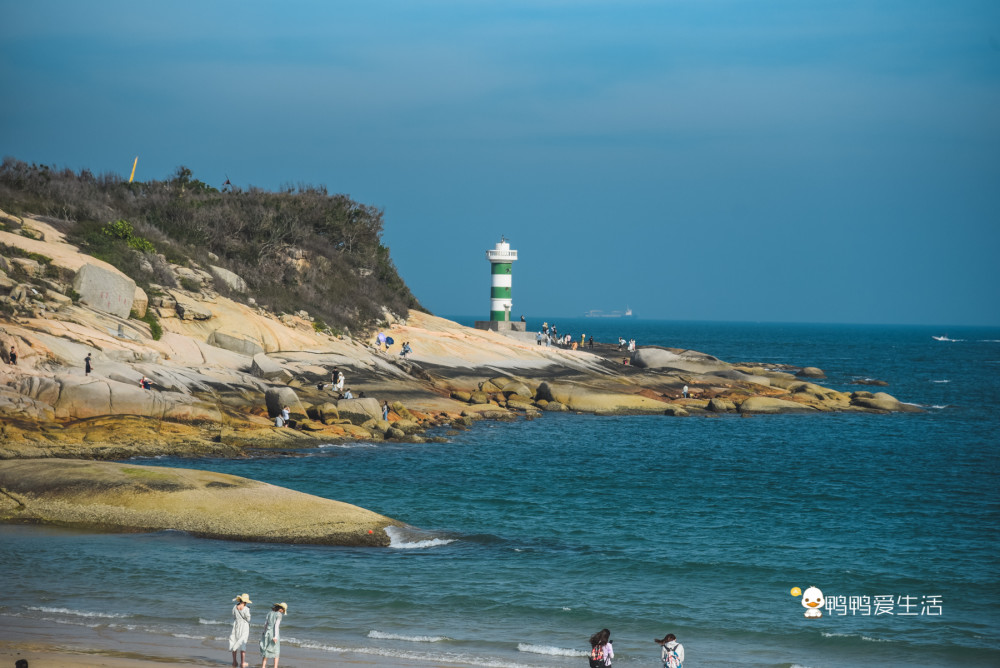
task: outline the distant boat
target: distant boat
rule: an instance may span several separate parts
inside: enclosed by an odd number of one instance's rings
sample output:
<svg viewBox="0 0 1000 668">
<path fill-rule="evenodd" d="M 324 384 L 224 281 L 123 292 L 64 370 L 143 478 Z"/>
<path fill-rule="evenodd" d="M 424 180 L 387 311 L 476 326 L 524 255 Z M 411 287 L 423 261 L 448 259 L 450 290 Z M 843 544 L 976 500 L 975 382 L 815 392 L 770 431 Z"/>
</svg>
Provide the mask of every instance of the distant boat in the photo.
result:
<svg viewBox="0 0 1000 668">
<path fill-rule="evenodd" d="M 947 336 L 948 335 L 941 336 L 932 335 L 932 339 L 939 341 L 953 342 L 957 340 L 952 339 Z"/>
<path fill-rule="evenodd" d="M 630 307 L 627 307 L 624 312 L 616 310 L 607 313 L 600 310 L 591 310 L 584 313 L 584 317 L 589 318 L 633 318 L 635 317 Z"/>
</svg>

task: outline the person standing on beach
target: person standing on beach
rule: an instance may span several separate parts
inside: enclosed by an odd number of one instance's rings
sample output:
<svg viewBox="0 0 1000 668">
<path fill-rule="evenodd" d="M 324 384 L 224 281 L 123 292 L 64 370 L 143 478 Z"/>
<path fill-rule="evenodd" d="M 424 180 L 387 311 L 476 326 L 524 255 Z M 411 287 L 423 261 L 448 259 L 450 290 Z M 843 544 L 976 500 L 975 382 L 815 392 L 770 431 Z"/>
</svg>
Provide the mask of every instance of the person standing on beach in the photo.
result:
<svg viewBox="0 0 1000 668">
<path fill-rule="evenodd" d="M 84 360 L 85 364 L 85 376 L 89 376 L 93 369 L 92 366 L 92 362 L 91 353 L 88 353 Z"/>
<path fill-rule="evenodd" d="M 264 625 L 264 629 L 259 644 L 260 649 L 263 659 L 262 668 L 267 668 L 267 659 L 270 658 L 274 659 L 273 664 L 274 668 L 278 668 L 278 663 L 280 651 L 280 625 L 283 615 L 287 614 L 287 605 L 283 602 L 274 605 L 267 615 Z"/>
<path fill-rule="evenodd" d="M 234 620 L 229 641 L 229 648 L 232 653 L 233 666 L 237 668 L 248 668 L 249 664 L 245 661 L 246 646 L 249 636 L 251 616 L 248 606 L 251 602 L 248 594 L 244 593 L 233 599 L 236 603 L 232 610 Z M 237 662 L 237 653 L 239 653 L 239 662 Z"/>
<path fill-rule="evenodd" d="M 664 668 L 681 668 L 684 660 L 684 649 L 682 645 L 676 641 L 676 636 L 673 634 L 668 634 L 662 639 L 654 639 L 654 641 L 661 645 L 661 658 Z"/>
<path fill-rule="evenodd" d="M 598 668 L 611 666 L 614 655 L 613 649 L 610 638 L 610 630 L 605 628 L 591 636 L 590 641 L 592 648 L 589 661 L 591 668 Z"/>
</svg>

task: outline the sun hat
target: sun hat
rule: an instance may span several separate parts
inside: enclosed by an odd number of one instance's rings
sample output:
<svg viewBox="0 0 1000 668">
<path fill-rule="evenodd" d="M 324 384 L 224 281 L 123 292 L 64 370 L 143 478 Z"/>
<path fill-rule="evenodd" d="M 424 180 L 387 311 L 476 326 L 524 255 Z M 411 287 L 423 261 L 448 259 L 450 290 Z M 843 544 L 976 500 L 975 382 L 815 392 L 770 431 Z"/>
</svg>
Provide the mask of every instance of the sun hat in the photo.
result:
<svg viewBox="0 0 1000 668">
<path fill-rule="evenodd" d="M 288 614 L 288 607 L 286 603 L 283 602 L 274 604 L 275 606 L 283 608 L 284 614 Z"/>
<path fill-rule="evenodd" d="M 233 599 L 235 601 L 242 601 L 243 603 L 250 604 L 252 603 L 247 593 L 245 593 L 240 595 Z"/>
</svg>

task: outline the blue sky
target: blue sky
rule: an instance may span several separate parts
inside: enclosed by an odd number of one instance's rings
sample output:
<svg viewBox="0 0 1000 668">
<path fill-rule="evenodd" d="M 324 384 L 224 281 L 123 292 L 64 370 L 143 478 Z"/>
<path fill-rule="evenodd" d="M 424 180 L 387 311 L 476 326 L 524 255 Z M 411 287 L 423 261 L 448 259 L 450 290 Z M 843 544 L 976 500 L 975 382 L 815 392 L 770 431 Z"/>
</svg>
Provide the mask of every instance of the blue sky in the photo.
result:
<svg viewBox="0 0 1000 668">
<path fill-rule="evenodd" d="M 277 188 L 290 184 L 323 185 L 385 210 L 385 240 L 404 279 L 425 306 L 437 313 L 488 314 L 489 266 L 484 254 L 504 233 L 520 253 L 513 277 L 514 314 L 542 319 L 631 306 L 642 318 L 1000 326 L 1000 3 L 964 1 L 564 1 L 224 2 L 0 2 L 0 153 L 31 162 L 126 175 L 139 154 L 138 180 L 166 178 L 181 164 L 207 183 Z"/>
</svg>

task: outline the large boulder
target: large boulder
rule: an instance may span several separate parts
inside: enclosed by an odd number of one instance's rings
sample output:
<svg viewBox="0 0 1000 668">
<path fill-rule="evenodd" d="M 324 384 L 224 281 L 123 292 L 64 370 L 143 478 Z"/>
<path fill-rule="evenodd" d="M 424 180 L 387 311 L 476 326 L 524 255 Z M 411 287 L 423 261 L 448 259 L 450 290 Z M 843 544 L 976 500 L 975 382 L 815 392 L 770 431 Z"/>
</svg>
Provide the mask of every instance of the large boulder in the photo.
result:
<svg viewBox="0 0 1000 668">
<path fill-rule="evenodd" d="M 382 416 L 381 408 L 378 400 L 372 397 L 364 397 L 366 398 L 344 399 L 338 401 L 337 408 L 340 418 L 348 420 L 355 425 L 361 425 L 370 419 L 381 420 Z"/>
<path fill-rule="evenodd" d="M 185 531 L 197 536 L 231 540 L 309 544 L 387 546 L 390 541 L 383 528 L 399 522 L 356 506 L 231 475 L 199 470 L 144 466 L 134 464 L 49 458 L 0 461 L 0 486 L 9 493 L 0 496 L 0 519 L 7 521 L 109 529 L 119 531 L 156 531 L 169 529 Z"/>
<path fill-rule="evenodd" d="M 212 318 L 212 312 L 204 306 L 196 301 L 180 293 L 174 292 L 172 295 L 176 302 L 175 310 L 179 318 L 183 320 L 207 320 Z"/>
<path fill-rule="evenodd" d="M 116 270 L 92 264 L 85 264 L 76 273 L 73 283 L 73 288 L 80 296 L 79 301 L 101 311 L 127 319 L 132 309 L 136 291 L 136 284 L 131 278 Z"/>
<path fill-rule="evenodd" d="M 747 399 L 740 404 L 739 411 L 742 414 L 763 414 L 811 412 L 815 409 L 797 402 L 780 399 L 772 397 L 755 396 Z"/>
<path fill-rule="evenodd" d="M 80 419 L 111 415 L 133 415 L 186 422 L 219 422 L 222 416 L 215 405 L 201 401 L 182 393 L 144 390 L 135 384 L 108 379 L 62 374 L 51 380 L 47 379 L 36 386 L 23 388 L 38 398 L 51 399 L 52 382 L 59 388 L 59 395 L 52 403 L 57 419 Z"/>
<path fill-rule="evenodd" d="M 268 380 L 286 382 L 292 378 L 292 374 L 278 363 L 270 358 L 262 352 L 254 355 L 250 370 L 252 375 L 256 377 Z"/>
<path fill-rule="evenodd" d="M 809 378 L 815 378 L 819 379 L 826 378 L 825 373 L 821 369 L 814 367 L 804 367 L 795 374 L 800 377 Z"/>
<path fill-rule="evenodd" d="M 851 395 L 851 405 L 874 410 L 878 410 L 894 412 L 922 412 L 919 407 L 901 402 L 887 393 L 881 392 L 873 394 L 866 392 L 856 392 Z"/>
<path fill-rule="evenodd" d="M 148 307 L 148 299 L 147 295 L 143 289 L 137 286 L 136 286 L 133 299 L 132 311 L 136 314 L 138 318 L 143 318 L 146 314 Z"/>
<path fill-rule="evenodd" d="M 228 328 L 222 328 L 216 330 L 209 335 L 207 342 L 210 345 L 244 355 L 253 357 L 264 352 L 264 349 L 259 342 L 250 338 L 244 333 Z"/>
<path fill-rule="evenodd" d="M 225 285 L 231 290 L 235 292 L 244 293 L 248 292 L 248 287 L 245 281 L 237 274 L 227 269 L 216 266 L 210 266 L 210 270 L 213 276 L 219 281 Z"/>
<path fill-rule="evenodd" d="M 566 383 L 543 382 L 538 388 L 536 396 L 549 402 L 557 402 L 566 406 L 571 410 L 607 414 L 623 414 L 646 413 L 665 414 L 669 406 L 664 402 L 633 394 L 625 394 L 596 390 L 584 386 Z"/>
<path fill-rule="evenodd" d="M 270 388 L 265 391 L 265 402 L 269 417 L 274 418 L 278 416 L 284 406 L 288 406 L 291 416 L 296 419 L 306 419 L 308 416 L 307 412 L 293 389 L 289 387 L 284 387 L 280 388 Z"/>
<path fill-rule="evenodd" d="M 731 366 L 709 355 L 692 351 L 686 351 L 678 353 L 660 347 L 644 347 L 639 349 L 632 355 L 631 364 L 638 368 L 661 370 L 672 370 L 703 374 L 718 371 L 729 370 Z"/>
</svg>

